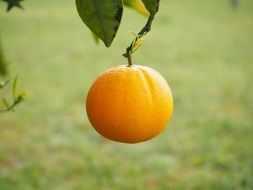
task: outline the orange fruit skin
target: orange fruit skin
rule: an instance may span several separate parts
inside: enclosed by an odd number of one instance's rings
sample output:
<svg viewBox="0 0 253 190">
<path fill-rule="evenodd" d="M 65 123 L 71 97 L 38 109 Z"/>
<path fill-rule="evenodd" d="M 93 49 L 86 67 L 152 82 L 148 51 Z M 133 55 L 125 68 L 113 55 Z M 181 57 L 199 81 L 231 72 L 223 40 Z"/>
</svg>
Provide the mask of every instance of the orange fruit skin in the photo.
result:
<svg viewBox="0 0 253 190">
<path fill-rule="evenodd" d="M 111 68 L 100 74 L 89 90 L 86 102 L 86 108 L 88 117 L 92 125 L 99 134 L 111 140 L 126 143 L 136 143 L 149 140 L 156 136 L 165 128 L 172 116 L 173 110 L 173 97 L 169 86 L 164 78 L 156 71 L 148 67 L 136 65 L 130 66 L 121 65 Z"/>
</svg>

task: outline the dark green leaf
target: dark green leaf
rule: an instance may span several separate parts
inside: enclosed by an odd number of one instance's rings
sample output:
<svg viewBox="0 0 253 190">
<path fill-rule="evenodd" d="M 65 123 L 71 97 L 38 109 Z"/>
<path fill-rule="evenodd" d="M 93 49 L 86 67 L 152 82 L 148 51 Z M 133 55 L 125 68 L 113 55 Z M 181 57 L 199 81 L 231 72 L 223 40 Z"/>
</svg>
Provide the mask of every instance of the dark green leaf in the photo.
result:
<svg viewBox="0 0 253 190">
<path fill-rule="evenodd" d="M 1 0 L 7 3 L 7 9 L 5 10 L 10 11 L 13 7 L 17 7 L 22 9 L 23 8 L 20 3 L 20 2 L 24 0 Z"/>
<path fill-rule="evenodd" d="M 79 15 L 83 21 L 95 35 L 103 41 L 107 47 L 109 47 L 115 37 L 119 27 L 121 21 L 123 10 L 122 0 L 76 0 L 77 12 L 78 11 Z"/>
</svg>

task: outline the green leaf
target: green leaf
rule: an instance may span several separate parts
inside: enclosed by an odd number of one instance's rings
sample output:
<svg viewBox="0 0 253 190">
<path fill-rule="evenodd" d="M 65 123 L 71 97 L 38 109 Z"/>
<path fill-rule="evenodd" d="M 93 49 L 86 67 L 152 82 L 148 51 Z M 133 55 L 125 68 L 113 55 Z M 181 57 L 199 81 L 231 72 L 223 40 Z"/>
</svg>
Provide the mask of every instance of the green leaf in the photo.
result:
<svg viewBox="0 0 253 190">
<path fill-rule="evenodd" d="M 7 84 L 8 84 L 9 80 L 1 82 L 0 83 L 0 89 L 4 88 Z"/>
<path fill-rule="evenodd" d="M 12 87 L 13 93 L 13 100 L 15 103 L 16 99 L 16 91 L 18 80 L 18 76 L 16 76 L 13 83 L 13 87 L 12 85 L 13 89 Z"/>
<path fill-rule="evenodd" d="M 1 42 L 0 40 L 0 75 L 6 75 L 7 73 L 7 68 L 8 62 L 7 62 L 2 49 Z"/>
<path fill-rule="evenodd" d="M 6 98 L 2 98 L 2 101 L 6 108 L 7 109 L 9 109 L 9 104 L 7 99 Z"/>
<path fill-rule="evenodd" d="M 105 43 L 106 47 L 110 46 L 117 33 L 121 21 L 123 10 L 123 5 L 121 0 L 76 0 L 76 4 L 78 13 L 82 20 L 89 28 L 93 33 Z"/>
<path fill-rule="evenodd" d="M 123 0 L 125 6 L 129 7 L 133 9 L 143 15 L 147 17 L 148 15 L 149 17 L 149 13 L 146 9 L 141 0 Z"/>
<path fill-rule="evenodd" d="M 21 92 L 16 99 L 15 105 L 16 104 L 17 104 L 25 100 L 26 94 L 25 92 Z"/>
<path fill-rule="evenodd" d="M 159 1 L 161 0 L 142 0 L 142 1 L 146 8 L 149 12 L 150 14 L 154 16 L 157 12 L 159 8 Z"/>
</svg>

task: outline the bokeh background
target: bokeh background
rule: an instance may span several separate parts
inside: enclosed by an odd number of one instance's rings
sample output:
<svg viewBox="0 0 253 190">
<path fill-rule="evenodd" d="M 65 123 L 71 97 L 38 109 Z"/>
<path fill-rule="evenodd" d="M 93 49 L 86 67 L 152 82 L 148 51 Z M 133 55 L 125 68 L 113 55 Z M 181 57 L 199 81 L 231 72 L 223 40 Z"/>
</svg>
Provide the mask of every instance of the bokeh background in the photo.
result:
<svg viewBox="0 0 253 190">
<path fill-rule="evenodd" d="M 13 78 L 18 73 L 20 80 L 20 85 L 28 94 L 26 101 L 18 106 L 15 112 L 0 114 L 0 190 L 25 190 L 42 189 L 67 190 L 106 189 L 110 190 L 131 189 L 137 190 L 150 189 L 211 189 L 232 190 L 253 189 L 253 65 L 253 0 L 241 0 L 238 8 L 232 7 L 229 0 L 177 0 L 161 1 L 161 8 L 154 22 L 152 30 L 144 44 L 134 55 L 134 64 L 150 66 L 160 72 L 167 80 L 174 94 L 175 108 L 173 119 L 163 133 L 153 140 L 143 143 L 132 145 L 117 143 L 101 138 L 90 125 L 85 112 L 85 99 L 88 89 L 99 73 L 112 66 L 128 63 L 121 55 L 134 37 L 128 31 L 138 32 L 146 21 L 144 17 L 129 9 L 125 9 L 121 27 L 112 47 L 108 49 L 102 44 L 96 45 L 90 32 L 78 16 L 74 1 L 62 0 L 28 0 L 23 2 L 24 11 L 14 9 L 9 13 L 5 13 L 5 3 L 0 3 L 0 25 L 1 39 L 6 57 L 12 62 L 9 66 L 10 74 L 7 78 Z"/>
</svg>

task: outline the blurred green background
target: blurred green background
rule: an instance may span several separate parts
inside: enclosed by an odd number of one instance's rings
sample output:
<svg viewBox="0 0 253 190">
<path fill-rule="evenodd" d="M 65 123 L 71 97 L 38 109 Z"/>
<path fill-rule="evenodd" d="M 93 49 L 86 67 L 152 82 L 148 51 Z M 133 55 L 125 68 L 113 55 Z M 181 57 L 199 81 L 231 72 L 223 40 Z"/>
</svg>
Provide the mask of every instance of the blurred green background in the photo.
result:
<svg viewBox="0 0 253 190">
<path fill-rule="evenodd" d="M 27 100 L 16 108 L 16 112 L 0 114 L 0 190 L 21 190 L 44 189 L 64 190 L 77 189 L 133 190 L 154 189 L 211 189 L 232 190 L 253 189 L 253 65 L 253 0 L 241 0 L 240 6 L 236 9 L 231 7 L 229 0 L 178 0 L 161 1 L 161 8 L 154 22 L 152 30 L 144 44 L 134 55 L 134 64 L 150 66 L 160 72 L 167 80 L 174 94 L 175 108 L 173 119 L 167 128 L 156 138 L 148 142 L 132 145 L 117 143 L 100 138 L 88 121 L 84 107 L 87 91 L 97 75 L 109 67 L 128 63 L 121 55 L 134 37 L 128 31 L 138 32 L 147 19 L 132 10 L 125 9 L 121 27 L 112 47 L 108 49 L 101 44 L 97 47 L 90 32 L 78 16 L 74 1 L 62 0 L 28 0 L 23 2 L 24 11 L 14 9 L 9 13 L 5 13 L 5 3 L 0 3 L 0 29 L 3 48 L 6 56 L 12 63 L 9 67 L 10 75 L 6 78 L 13 78 L 17 72 L 20 79 L 20 85 L 28 94 Z"/>
</svg>

